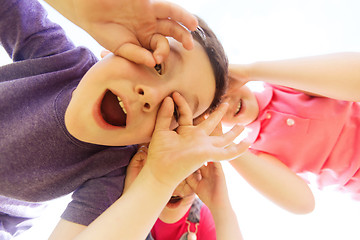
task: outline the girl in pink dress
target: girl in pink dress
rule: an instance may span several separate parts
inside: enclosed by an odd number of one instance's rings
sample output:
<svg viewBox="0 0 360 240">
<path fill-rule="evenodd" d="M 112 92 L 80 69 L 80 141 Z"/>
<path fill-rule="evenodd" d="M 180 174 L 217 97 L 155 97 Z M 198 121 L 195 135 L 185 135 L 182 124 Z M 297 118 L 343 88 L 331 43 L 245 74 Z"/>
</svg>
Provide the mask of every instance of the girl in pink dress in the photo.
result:
<svg viewBox="0 0 360 240">
<path fill-rule="evenodd" d="M 247 65 L 230 65 L 230 84 L 227 95 L 230 106 L 227 113 L 222 120 L 225 125 L 241 124 L 246 125 L 250 130 L 246 140 L 251 143 L 250 150 L 231 163 L 246 180 L 263 194 L 276 203 L 286 209 L 295 213 L 304 213 L 311 212 L 314 208 L 314 197 L 303 177 L 309 173 L 316 174 L 319 187 L 335 185 L 340 189 L 351 193 L 354 198 L 360 199 L 360 153 L 359 149 L 360 133 L 359 127 L 360 121 L 360 71 L 360 53 L 339 53 L 328 55 L 281 61 L 265 62 L 259 62 Z M 266 82 L 262 91 L 258 92 L 252 91 L 244 84 L 250 81 L 262 81 Z"/>
<path fill-rule="evenodd" d="M 232 208 L 228 195 L 224 174 L 220 163 L 214 162 L 210 162 L 202 167 L 179 184 L 174 191 L 170 199 L 160 214 L 146 240 L 203 240 L 232 239 L 241 240 L 242 238 L 235 213 Z M 128 191 L 127 190 L 142 168 L 147 158 L 147 147 L 142 145 L 132 159 L 128 168 L 124 192 Z M 142 214 L 135 211 L 134 214 Z"/>
</svg>

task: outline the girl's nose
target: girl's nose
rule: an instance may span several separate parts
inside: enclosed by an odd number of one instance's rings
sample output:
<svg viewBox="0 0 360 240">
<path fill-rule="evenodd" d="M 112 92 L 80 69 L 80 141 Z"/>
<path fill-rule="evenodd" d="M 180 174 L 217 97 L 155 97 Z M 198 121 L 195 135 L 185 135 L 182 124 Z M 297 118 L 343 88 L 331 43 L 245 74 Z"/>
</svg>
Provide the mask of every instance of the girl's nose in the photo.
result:
<svg viewBox="0 0 360 240">
<path fill-rule="evenodd" d="M 163 99 L 159 90 L 153 87 L 148 86 L 144 85 L 137 85 L 135 88 L 135 90 L 138 95 L 139 99 L 141 102 L 143 111 L 148 112 L 150 112 L 156 109 Z"/>
</svg>

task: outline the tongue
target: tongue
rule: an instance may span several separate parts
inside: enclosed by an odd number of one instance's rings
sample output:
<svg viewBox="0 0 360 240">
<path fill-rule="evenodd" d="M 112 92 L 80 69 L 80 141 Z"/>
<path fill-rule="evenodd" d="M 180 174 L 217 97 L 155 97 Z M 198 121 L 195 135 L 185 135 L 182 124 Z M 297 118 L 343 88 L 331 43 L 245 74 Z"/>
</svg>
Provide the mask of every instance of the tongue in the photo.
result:
<svg viewBox="0 0 360 240">
<path fill-rule="evenodd" d="M 126 115 L 120 106 L 116 95 L 114 95 L 111 91 L 107 91 L 105 94 L 101 104 L 101 112 L 103 117 L 106 122 L 112 125 L 117 126 L 125 126 L 126 124 Z"/>
</svg>

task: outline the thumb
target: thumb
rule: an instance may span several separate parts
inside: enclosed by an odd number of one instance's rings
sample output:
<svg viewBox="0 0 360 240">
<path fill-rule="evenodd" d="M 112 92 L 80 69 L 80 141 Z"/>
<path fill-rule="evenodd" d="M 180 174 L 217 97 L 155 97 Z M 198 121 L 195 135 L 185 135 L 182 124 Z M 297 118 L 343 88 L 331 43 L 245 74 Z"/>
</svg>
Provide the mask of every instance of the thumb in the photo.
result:
<svg viewBox="0 0 360 240">
<path fill-rule="evenodd" d="M 185 181 L 186 181 L 186 182 L 195 193 L 196 190 L 198 185 L 202 178 L 200 170 L 198 170 L 196 171 L 188 177 L 187 177 Z"/>
<path fill-rule="evenodd" d="M 163 101 L 159 110 L 158 113 L 155 126 L 154 132 L 158 131 L 169 130 L 170 128 L 171 123 L 174 109 L 174 104 L 173 100 L 169 97 L 166 97 Z"/>
</svg>

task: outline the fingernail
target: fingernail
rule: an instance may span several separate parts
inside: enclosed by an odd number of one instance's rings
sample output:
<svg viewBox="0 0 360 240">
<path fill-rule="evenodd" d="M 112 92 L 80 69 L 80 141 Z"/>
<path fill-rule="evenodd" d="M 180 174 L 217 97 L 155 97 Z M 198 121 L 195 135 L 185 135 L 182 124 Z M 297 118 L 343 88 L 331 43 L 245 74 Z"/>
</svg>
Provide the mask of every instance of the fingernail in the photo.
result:
<svg viewBox="0 0 360 240">
<path fill-rule="evenodd" d="M 158 64 L 162 63 L 163 59 L 164 58 L 160 55 L 156 55 L 155 58 L 157 64 Z"/>
</svg>

